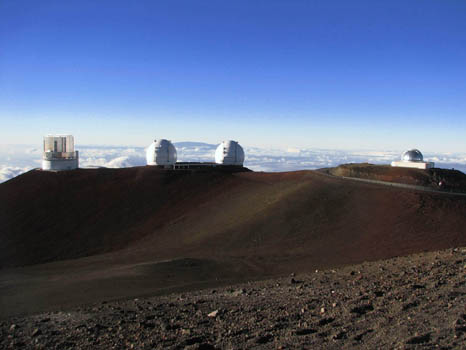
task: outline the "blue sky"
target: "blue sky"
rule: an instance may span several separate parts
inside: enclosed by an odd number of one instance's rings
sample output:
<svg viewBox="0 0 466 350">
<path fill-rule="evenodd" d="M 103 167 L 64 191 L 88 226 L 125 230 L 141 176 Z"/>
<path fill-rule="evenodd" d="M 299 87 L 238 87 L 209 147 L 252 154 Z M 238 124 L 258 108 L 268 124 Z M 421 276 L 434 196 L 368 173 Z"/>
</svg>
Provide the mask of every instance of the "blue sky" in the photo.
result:
<svg viewBox="0 0 466 350">
<path fill-rule="evenodd" d="M 167 138 L 176 141 L 194 140 L 213 143 L 232 138 L 248 146 L 307 147 L 350 149 L 403 149 L 417 147 L 424 151 L 466 151 L 466 0 L 316 1 L 271 0 L 263 1 L 100 1 L 0 0 L 0 138 L 4 144 L 40 143 L 44 133 L 74 133 L 77 144 L 147 145 L 155 138 Z"/>
</svg>

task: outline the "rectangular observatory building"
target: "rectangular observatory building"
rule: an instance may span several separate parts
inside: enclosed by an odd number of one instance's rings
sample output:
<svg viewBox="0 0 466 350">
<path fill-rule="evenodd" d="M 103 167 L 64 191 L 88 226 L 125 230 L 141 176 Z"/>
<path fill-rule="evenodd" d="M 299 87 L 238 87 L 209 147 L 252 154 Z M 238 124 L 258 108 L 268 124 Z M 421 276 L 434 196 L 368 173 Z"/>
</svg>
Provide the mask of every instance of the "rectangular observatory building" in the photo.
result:
<svg viewBox="0 0 466 350">
<path fill-rule="evenodd" d="M 72 135 L 48 135 L 44 137 L 43 146 L 42 169 L 44 170 L 55 171 L 70 170 L 78 168 L 79 164 L 79 152 L 74 150 L 74 139 Z"/>
<path fill-rule="evenodd" d="M 435 163 L 431 162 L 420 162 L 400 161 L 394 161 L 390 163 L 392 167 L 398 167 L 413 168 L 426 170 L 425 169 L 433 168 Z"/>
</svg>

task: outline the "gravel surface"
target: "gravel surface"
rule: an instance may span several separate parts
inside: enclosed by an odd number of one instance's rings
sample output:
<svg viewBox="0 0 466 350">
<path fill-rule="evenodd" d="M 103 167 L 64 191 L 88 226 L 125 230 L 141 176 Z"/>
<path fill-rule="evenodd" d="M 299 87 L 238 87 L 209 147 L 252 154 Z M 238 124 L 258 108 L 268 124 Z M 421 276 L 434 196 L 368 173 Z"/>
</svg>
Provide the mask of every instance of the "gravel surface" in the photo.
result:
<svg viewBox="0 0 466 350">
<path fill-rule="evenodd" d="M 0 348 L 57 349 L 299 349 L 466 349 L 466 247 L 437 252 L 420 254 L 346 267 L 334 270 L 316 271 L 277 279 L 180 294 L 103 303 L 68 310 L 0 320 Z"/>
</svg>

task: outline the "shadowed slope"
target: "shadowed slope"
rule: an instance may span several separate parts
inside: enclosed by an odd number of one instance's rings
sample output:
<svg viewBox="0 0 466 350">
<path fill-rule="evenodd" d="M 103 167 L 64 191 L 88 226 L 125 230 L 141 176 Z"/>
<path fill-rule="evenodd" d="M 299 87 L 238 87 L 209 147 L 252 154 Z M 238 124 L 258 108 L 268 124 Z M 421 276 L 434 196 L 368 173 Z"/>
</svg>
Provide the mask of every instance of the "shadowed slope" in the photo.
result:
<svg viewBox="0 0 466 350">
<path fill-rule="evenodd" d="M 466 245 L 466 197 L 396 188 L 337 178 L 311 171 L 280 173 L 171 172 L 149 167 L 81 170 L 61 173 L 33 171 L 0 185 L 0 259 L 4 269 L 0 271 L 0 308 L 5 315 L 35 312 L 112 299 L 192 289 L 332 266 L 390 257 L 428 250 Z M 19 268 L 10 268 L 19 265 L 35 265 Z"/>
<path fill-rule="evenodd" d="M 0 266 L 27 265 L 79 257 L 117 250 L 164 226 L 180 216 L 184 210 L 201 202 L 221 184 L 225 185 L 232 176 L 221 171 L 203 172 L 164 171 L 153 167 L 136 167 L 123 169 L 82 169 L 66 172 L 53 172 L 31 171 L 0 185 L 0 238 L 2 242 L 0 249 Z M 229 188 L 234 188 L 234 183 Z"/>
<path fill-rule="evenodd" d="M 194 208 L 178 221 L 160 230 L 157 235 L 148 235 L 137 247 L 163 247 L 171 255 L 181 252 L 185 255 L 208 257 L 241 257 L 267 267 L 268 271 L 285 272 L 291 269 L 304 269 L 311 266 L 328 266 L 388 257 L 426 250 L 439 249 L 466 243 L 465 218 L 466 199 L 359 183 L 326 177 L 313 172 L 298 172 L 283 174 L 241 174 L 241 180 L 249 185 L 240 187 L 241 191 L 218 195 L 215 199 Z"/>
<path fill-rule="evenodd" d="M 380 258 L 423 250 L 444 248 L 457 244 L 466 244 L 465 225 L 466 199 L 357 183 L 326 177 L 315 172 L 271 173 L 173 172 L 147 167 L 136 167 L 124 169 L 100 169 L 55 173 L 32 171 L 0 186 L 0 199 L 2 206 L 0 217 L 2 266 L 28 265 L 115 251 L 124 248 L 128 259 L 142 260 L 147 257 L 165 259 L 181 256 L 248 256 L 254 259 L 300 259 L 309 260 L 316 264 L 327 263 L 333 264 Z"/>
</svg>

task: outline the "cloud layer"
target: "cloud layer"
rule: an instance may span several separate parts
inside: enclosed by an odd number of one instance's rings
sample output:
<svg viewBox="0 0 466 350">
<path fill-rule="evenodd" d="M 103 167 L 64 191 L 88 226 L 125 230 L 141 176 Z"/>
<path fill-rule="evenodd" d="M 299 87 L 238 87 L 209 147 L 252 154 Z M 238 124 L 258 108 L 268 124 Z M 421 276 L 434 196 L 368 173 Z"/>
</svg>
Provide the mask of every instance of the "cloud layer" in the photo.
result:
<svg viewBox="0 0 466 350">
<path fill-rule="evenodd" d="M 31 167 L 25 167 L 23 168 L 19 167 L 15 167 L 3 166 L 1 167 L 0 168 L 0 183 L 4 182 L 23 173 L 32 169 Z"/>
<path fill-rule="evenodd" d="M 245 147 L 246 156 L 245 166 L 255 171 L 276 172 L 330 167 L 345 163 L 357 163 L 366 162 L 376 164 L 388 164 L 393 160 L 399 159 L 401 151 L 373 151 L 343 150 L 299 149 L 294 148 L 284 149 L 268 149 L 253 147 Z M 145 149 L 141 147 L 94 146 L 79 146 L 80 158 L 80 167 L 100 167 L 119 168 L 145 165 Z M 6 181 L 24 172 L 41 166 L 41 150 L 30 146 L 2 146 L 0 148 L 0 182 Z M 179 161 L 213 161 L 216 145 L 196 142 L 180 142 L 175 144 Z M 429 161 L 434 161 L 437 167 L 448 168 L 454 168 L 466 172 L 466 153 L 425 153 L 424 158 Z"/>
</svg>

